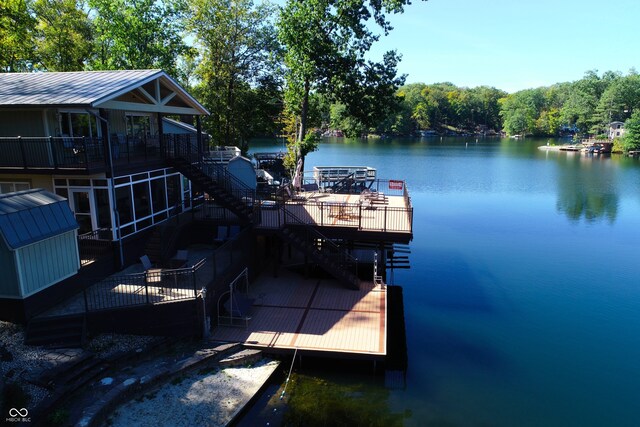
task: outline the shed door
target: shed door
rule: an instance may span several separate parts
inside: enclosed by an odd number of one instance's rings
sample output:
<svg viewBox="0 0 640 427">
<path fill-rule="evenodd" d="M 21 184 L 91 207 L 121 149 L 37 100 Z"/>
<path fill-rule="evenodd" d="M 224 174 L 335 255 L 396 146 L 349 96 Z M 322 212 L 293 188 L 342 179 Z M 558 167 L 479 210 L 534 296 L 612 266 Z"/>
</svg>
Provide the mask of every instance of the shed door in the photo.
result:
<svg viewBox="0 0 640 427">
<path fill-rule="evenodd" d="M 69 199 L 72 211 L 73 211 L 79 226 L 78 234 L 84 234 L 93 231 L 95 226 L 95 219 L 92 214 L 92 210 L 91 208 L 93 204 L 92 195 L 91 191 L 87 190 L 83 190 L 69 189 Z"/>
</svg>

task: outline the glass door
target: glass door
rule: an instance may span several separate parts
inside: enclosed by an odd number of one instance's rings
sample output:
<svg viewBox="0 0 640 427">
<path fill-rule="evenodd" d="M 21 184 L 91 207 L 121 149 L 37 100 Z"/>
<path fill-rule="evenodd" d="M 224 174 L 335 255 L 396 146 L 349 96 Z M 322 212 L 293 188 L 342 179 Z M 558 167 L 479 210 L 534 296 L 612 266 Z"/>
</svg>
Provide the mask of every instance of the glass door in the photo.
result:
<svg viewBox="0 0 640 427">
<path fill-rule="evenodd" d="M 92 194 L 90 190 L 81 190 L 69 189 L 69 200 L 72 211 L 73 211 L 79 226 L 78 234 L 84 234 L 92 231 L 96 228 L 95 217 L 92 212 L 93 198 Z"/>
</svg>

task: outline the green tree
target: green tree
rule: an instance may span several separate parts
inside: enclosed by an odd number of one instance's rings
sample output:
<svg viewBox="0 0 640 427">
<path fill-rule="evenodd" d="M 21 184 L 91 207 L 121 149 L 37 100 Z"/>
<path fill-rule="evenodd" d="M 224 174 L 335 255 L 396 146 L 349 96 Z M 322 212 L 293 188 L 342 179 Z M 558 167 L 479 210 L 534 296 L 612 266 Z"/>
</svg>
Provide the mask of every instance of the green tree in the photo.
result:
<svg viewBox="0 0 640 427">
<path fill-rule="evenodd" d="M 281 11 L 278 22 L 278 36 L 285 49 L 286 81 L 285 101 L 288 111 L 299 118 L 295 140 L 298 144 L 306 140 L 310 94 L 315 91 L 326 94 L 335 102 L 343 104 L 348 115 L 367 127 L 376 124 L 386 116 L 391 108 L 395 108 L 395 92 L 405 79 L 396 77 L 396 68 L 399 58 L 395 52 L 387 52 L 381 62 L 366 61 L 365 55 L 379 36 L 373 33 L 368 24 L 371 19 L 387 34 L 392 28 L 386 18 L 385 13 L 400 13 L 409 0 L 391 0 L 384 2 L 359 0 L 349 1 L 327 0 L 289 0 Z"/>
<path fill-rule="evenodd" d="M 48 71 L 71 71 L 82 70 L 91 54 L 93 44 L 91 23 L 84 9 L 84 2 L 76 0 L 36 0 L 33 6 L 37 21 L 37 39 L 36 50 L 39 60 Z"/>
<path fill-rule="evenodd" d="M 265 3 L 255 6 L 251 0 L 196 0 L 191 4 L 192 12 L 189 21 L 189 27 L 195 35 L 201 56 L 196 72 L 201 83 L 198 90 L 212 114 L 207 120 L 206 127 L 216 140 L 226 145 L 245 143 L 248 135 L 246 125 L 255 111 L 247 101 L 261 93 L 268 96 L 275 96 L 274 86 L 279 84 L 277 71 L 278 46 L 276 42 L 275 30 L 270 19 L 276 9 L 271 4 Z M 257 86 L 259 81 L 266 82 L 270 79 L 268 92 L 253 92 L 251 86 Z"/>
<path fill-rule="evenodd" d="M 34 39 L 35 25 L 35 20 L 30 12 L 30 0 L 0 0 L 0 72 L 14 72 L 27 71 L 33 66 L 35 43 Z"/>
<path fill-rule="evenodd" d="M 640 149 L 640 110 L 635 110 L 631 116 L 625 123 L 625 132 L 623 138 L 623 145 L 626 150 L 635 150 Z"/>
<path fill-rule="evenodd" d="M 178 64 L 180 55 L 191 55 L 194 51 L 183 41 L 184 17 L 187 7 L 185 0 L 87 0 L 95 13 L 94 22 L 96 33 L 95 57 L 91 65 L 93 69 L 139 69 L 160 68 L 176 78 L 180 78 Z"/>
</svg>

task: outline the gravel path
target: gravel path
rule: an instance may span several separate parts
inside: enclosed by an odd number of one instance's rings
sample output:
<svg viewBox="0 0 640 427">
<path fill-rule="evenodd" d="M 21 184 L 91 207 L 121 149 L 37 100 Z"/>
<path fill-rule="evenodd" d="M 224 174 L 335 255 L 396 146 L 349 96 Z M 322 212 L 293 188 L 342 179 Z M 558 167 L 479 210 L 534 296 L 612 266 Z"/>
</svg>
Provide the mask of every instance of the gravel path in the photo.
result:
<svg viewBox="0 0 640 427">
<path fill-rule="evenodd" d="M 203 373 L 195 373 L 179 381 L 175 380 L 147 394 L 141 399 L 137 399 L 121 407 L 112 415 L 107 424 L 114 427 L 199 426 L 224 426 L 241 410 L 268 379 L 278 366 L 278 362 L 264 359 L 251 367 L 236 367 Z"/>
</svg>

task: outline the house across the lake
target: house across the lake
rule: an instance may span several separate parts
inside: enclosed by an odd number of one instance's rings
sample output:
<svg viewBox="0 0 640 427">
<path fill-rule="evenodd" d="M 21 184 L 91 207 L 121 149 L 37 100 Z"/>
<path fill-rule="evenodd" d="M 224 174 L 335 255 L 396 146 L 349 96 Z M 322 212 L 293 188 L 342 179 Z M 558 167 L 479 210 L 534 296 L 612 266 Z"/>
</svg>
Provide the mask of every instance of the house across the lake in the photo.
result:
<svg viewBox="0 0 640 427">
<path fill-rule="evenodd" d="M 624 126 L 624 122 L 618 121 L 614 121 L 609 124 L 608 136 L 610 140 L 611 139 L 618 138 L 623 136 L 625 132 Z"/>
</svg>

